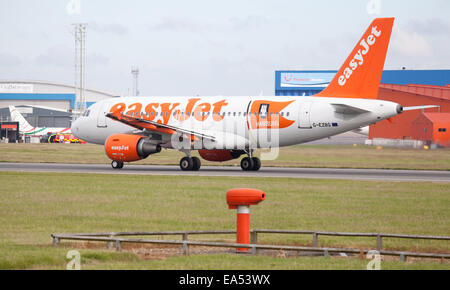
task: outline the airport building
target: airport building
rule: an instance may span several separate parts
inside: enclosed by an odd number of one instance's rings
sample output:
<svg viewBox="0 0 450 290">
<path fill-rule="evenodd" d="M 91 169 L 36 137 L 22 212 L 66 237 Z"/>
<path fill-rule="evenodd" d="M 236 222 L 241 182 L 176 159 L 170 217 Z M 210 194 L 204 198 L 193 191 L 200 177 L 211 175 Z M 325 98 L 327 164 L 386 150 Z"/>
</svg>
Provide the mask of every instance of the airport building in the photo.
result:
<svg viewBox="0 0 450 290">
<path fill-rule="evenodd" d="M 392 123 L 386 120 L 370 126 L 369 133 L 370 144 L 399 145 L 409 145 L 418 140 L 423 144 L 450 147 L 450 90 L 450 70 L 385 70 L 382 76 L 378 97 L 380 99 L 399 103 L 405 107 L 427 105 L 438 105 L 439 108 L 409 111 L 392 118 Z M 337 71 L 275 71 L 275 95 L 284 96 L 307 96 L 316 94 L 321 91 L 330 83 Z"/>
<path fill-rule="evenodd" d="M 0 80 L 0 121 L 8 121 L 10 116 L 8 106 L 12 105 L 18 107 L 20 111 L 31 125 L 38 127 L 70 127 L 72 109 L 77 107 L 75 89 L 73 85 L 42 81 L 16 80 Z M 117 94 L 100 90 L 91 89 L 85 88 L 86 104 L 87 107 L 96 102 L 104 99 L 118 96 Z"/>
<path fill-rule="evenodd" d="M 17 122 L 0 122 L 0 140 L 8 139 L 9 141 L 14 143 L 19 140 L 19 123 Z"/>
</svg>

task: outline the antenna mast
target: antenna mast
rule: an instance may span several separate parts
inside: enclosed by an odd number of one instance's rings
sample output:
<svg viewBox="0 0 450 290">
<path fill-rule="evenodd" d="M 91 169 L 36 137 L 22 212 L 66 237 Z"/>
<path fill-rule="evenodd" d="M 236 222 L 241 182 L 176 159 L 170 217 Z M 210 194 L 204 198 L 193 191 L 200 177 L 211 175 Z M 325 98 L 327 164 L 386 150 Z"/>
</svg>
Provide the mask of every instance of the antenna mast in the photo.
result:
<svg viewBox="0 0 450 290">
<path fill-rule="evenodd" d="M 75 81 L 74 83 L 76 99 L 75 108 L 78 114 L 81 115 L 86 108 L 85 87 L 85 38 L 87 23 L 74 23 L 75 47 Z"/>
<path fill-rule="evenodd" d="M 133 90 L 132 92 L 134 96 L 138 96 L 139 95 L 138 84 L 139 71 L 138 67 L 132 67 L 131 74 L 132 72 L 133 78 Z"/>
</svg>

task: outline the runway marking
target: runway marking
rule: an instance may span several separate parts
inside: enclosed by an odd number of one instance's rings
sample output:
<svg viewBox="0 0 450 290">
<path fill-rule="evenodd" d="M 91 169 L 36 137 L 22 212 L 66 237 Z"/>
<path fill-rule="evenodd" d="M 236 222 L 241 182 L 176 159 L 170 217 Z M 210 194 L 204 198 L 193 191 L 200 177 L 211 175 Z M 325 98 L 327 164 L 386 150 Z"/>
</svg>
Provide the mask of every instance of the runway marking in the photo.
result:
<svg viewBox="0 0 450 290">
<path fill-rule="evenodd" d="M 294 168 L 264 167 L 258 172 L 243 172 L 240 167 L 212 166 L 204 166 L 198 171 L 181 171 L 178 166 L 152 165 L 128 165 L 127 163 L 123 169 L 112 169 L 109 164 L 72 164 L 50 163 L 0 163 L 0 171 L 39 172 L 85 173 L 139 175 L 166 175 L 232 177 L 254 177 L 295 178 L 332 179 L 357 180 L 390 181 L 419 182 L 442 182 L 446 183 L 450 182 L 450 171 L 403 170 L 363 169 L 310 168 Z"/>
</svg>

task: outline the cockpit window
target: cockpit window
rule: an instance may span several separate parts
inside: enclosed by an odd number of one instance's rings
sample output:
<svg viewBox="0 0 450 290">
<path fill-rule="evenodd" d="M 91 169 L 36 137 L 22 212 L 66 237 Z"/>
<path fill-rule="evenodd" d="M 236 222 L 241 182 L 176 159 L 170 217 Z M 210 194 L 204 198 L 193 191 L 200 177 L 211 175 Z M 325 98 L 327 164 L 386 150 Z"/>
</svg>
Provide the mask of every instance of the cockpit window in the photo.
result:
<svg viewBox="0 0 450 290">
<path fill-rule="evenodd" d="M 86 110 L 83 114 L 82 116 L 87 117 L 89 116 L 90 110 Z"/>
</svg>

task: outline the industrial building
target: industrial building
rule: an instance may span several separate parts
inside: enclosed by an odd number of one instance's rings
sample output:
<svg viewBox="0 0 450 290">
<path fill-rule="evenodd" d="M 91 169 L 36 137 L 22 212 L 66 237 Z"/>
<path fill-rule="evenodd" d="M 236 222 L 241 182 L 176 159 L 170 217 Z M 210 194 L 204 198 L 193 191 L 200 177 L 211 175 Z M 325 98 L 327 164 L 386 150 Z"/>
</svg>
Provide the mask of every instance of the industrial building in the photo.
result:
<svg viewBox="0 0 450 290">
<path fill-rule="evenodd" d="M 8 121 L 10 116 L 8 106 L 12 105 L 18 107 L 21 112 L 30 124 L 39 127 L 70 127 L 71 117 L 72 110 L 77 107 L 75 89 L 73 85 L 42 81 L 18 80 L 0 80 L 0 121 Z M 84 91 L 87 107 L 96 102 L 107 98 L 116 97 L 117 94 L 100 90 L 89 89 L 87 87 Z M 23 106 L 33 106 L 28 108 Z"/>
<path fill-rule="evenodd" d="M 440 145 L 446 147 L 450 147 L 450 113 L 426 113 L 419 115 L 419 117 L 413 121 L 412 130 L 412 138 L 417 140 L 421 140 L 427 142 L 431 139 L 431 143 Z"/>
<path fill-rule="evenodd" d="M 10 142 L 14 143 L 19 140 L 19 123 L 17 122 L 0 122 L 0 140 L 8 140 L 8 142 Z"/>
<path fill-rule="evenodd" d="M 392 118 L 392 122 L 385 120 L 370 126 L 369 135 L 369 139 L 419 140 L 423 141 L 427 145 L 435 144 L 439 146 L 449 147 L 450 143 L 450 138 L 445 139 L 426 134 L 417 134 L 419 128 L 415 127 L 418 125 L 417 120 L 427 119 L 432 122 L 439 122 L 444 130 L 450 130 L 450 126 L 448 126 L 450 122 L 450 86 L 414 85 L 403 85 L 381 84 L 380 86 L 378 98 L 399 103 L 405 107 L 427 105 L 436 105 L 440 107 L 421 110 L 417 110 L 409 111 Z M 441 136 L 445 138 L 445 134 L 436 134 Z M 447 117 L 447 125 L 443 123 Z M 433 117 L 427 116 L 430 112 Z"/>
<path fill-rule="evenodd" d="M 423 144 L 450 147 L 450 113 L 450 70 L 385 70 L 382 76 L 378 99 L 399 103 L 405 107 L 427 105 L 436 105 L 440 107 L 423 110 L 409 111 L 392 118 L 391 122 L 385 120 L 370 126 L 369 135 L 372 144 L 379 142 L 383 144 L 406 144 L 418 139 Z M 337 71 L 275 71 L 275 95 L 284 96 L 307 96 L 316 94 L 321 91 L 330 83 Z"/>
</svg>

